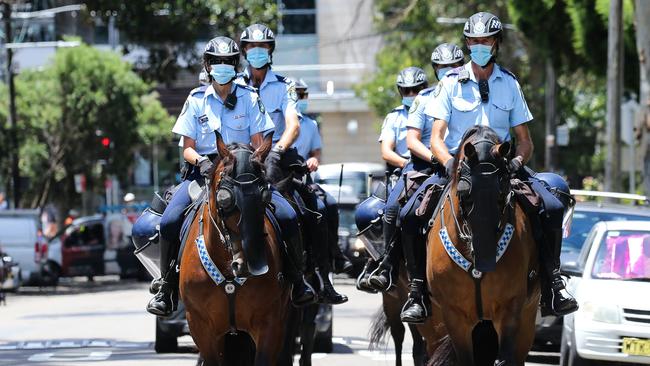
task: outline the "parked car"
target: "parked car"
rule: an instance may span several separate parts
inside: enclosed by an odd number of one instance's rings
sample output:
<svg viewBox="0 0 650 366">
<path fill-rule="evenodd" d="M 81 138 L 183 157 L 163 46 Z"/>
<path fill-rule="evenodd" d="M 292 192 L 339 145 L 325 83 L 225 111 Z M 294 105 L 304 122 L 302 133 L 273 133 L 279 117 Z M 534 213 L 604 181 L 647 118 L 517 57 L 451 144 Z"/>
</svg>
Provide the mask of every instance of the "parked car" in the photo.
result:
<svg viewBox="0 0 650 366">
<path fill-rule="evenodd" d="M 601 364 L 617 364 L 621 363 L 650 364 L 650 226 L 647 221 L 609 221 L 597 223 L 589 233 L 576 262 L 565 264 L 564 270 L 573 276 L 568 283 L 568 289 L 576 296 L 581 308 L 576 312 L 565 317 L 563 326 L 560 361 L 562 365 L 590 365 L 596 360 Z"/>
<path fill-rule="evenodd" d="M 49 249 L 47 261 L 43 264 L 44 268 L 43 272 L 48 273 L 50 277 L 58 279 L 60 277 L 85 276 L 91 278 L 98 275 L 116 274 L 124 278 L 133 277 L 145 280 L 149 278 L 144 268 L 133 254 L 130 239 L 131 224 L 126 216 L 119 214 L 105 216 L 97 215 L 77 218 L 49 241 Z"/>
<path fill-rule="evenodd" d="M 569 236 L 563 240 L 563 246 L 561 255 L 562 263 L 576 262 L 588 234 L 595 224 L 602 221 L 617 221 L 638 220 L 650 222 L 650 208 L 646 207 L 608 203 L 586 202 L 578 202 L 575 208 Z M 535 341 L 537 345 L 549 345 L 557 347 L 560 346 L 563 321 L 563 317 L 548 316 L 543 318 L 538 314 Z"/>
<path fill-rule="evenodd" d="M 312 174 L 313 180 L 337 199 L 340 190 L 341 196 L 356 197 L 361 201 L 368 197 L 377 184 L 385 180 L 385 165 L 374 163 L 341 163 L 337 164 L 326 164 L 320 165 L 317 171 Z M 341 179 L 341 171 L 343 165 L 343 169 L 342 182 Z M 339 190 L 339 183 L 341 180 L 341 187 Z"/>
<path fill-rule="evenodd" d="M 48 248 L 47 243 L 41 234 L 41 227 L 40 214 L 38 210 L 31 210 L 18 209 L 14 210 L 6 210 L 0 211 L 0 241 L 7 255 L 11 257 L 14 263 L 17 263 L 20 267 L 20 277 L 24 285 L 47 285 L 48 281 L 41 272 L 41 267 L 42 259 L 47 256 Z"/>
</svg>

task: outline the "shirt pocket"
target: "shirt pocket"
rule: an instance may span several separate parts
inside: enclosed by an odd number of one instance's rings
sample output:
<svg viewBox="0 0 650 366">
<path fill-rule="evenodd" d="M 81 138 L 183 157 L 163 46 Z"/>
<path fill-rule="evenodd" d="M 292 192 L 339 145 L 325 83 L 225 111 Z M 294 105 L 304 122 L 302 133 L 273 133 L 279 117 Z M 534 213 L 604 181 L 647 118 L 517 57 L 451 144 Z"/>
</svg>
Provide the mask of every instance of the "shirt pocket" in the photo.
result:
<svg viewBox="0 0 650 366">
<path fill-rule="evenodd" d="M 222 121 L 222 128 L 225 132 L 226 144 L 235 143 L 250 144 L 250 122 L 245 116 L 241 118 L 228 121 Z"/>
<path fill-rule="evenodd" d="M 493 98 L 496 99 L 492 101 L 492 114 L 490 120 L 490 124 L 495 128 L 502 128 L 509 129 L 510 125 L 510 114 L 514 107 L 514 101 L 510 99 Z"/>
<path fill-rule="evenodd" d="M 461 112 L 471 112 L 476 110 L 480 103 L 480 99 L 471 99 L 460 97 L 452 97 L 451 103 L 454 110 Z"/>
</svg>

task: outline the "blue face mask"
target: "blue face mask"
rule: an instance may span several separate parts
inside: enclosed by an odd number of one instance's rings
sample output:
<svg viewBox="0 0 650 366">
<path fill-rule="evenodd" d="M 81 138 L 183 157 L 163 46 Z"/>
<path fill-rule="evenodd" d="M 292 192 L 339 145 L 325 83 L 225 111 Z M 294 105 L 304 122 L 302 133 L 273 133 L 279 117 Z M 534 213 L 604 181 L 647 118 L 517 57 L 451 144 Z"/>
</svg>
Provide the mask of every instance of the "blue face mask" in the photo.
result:
<svg viewBox="0 0 650 366">
<path fill-rule="evenodd" d="M 254 68 L 262 68 L 270 62 L 269 51 L 268 49 L 260 47 L 255 47 L 246 51 L 246 58 L 249 64 Z"/>
<path fill-rule="evenodd" d="M 442 79 L 447 72 L 453 68 L 451 67 L 445 67 L 438 69 L 437 74 L 436 73 L 438 80 L 442 80 Z"/>
<path fill-rule="evenodd" d="M 409 97 L 403 97 L 402 100 L 402 104 L 408 107 L 412 107 L 411 106 L 415 98 L 415 96 L 411 96 Z"/>
<path fill-rule="evenodd" d="M 305 113 L 306 110 L 308 106 L 308 100 L 306 99 L 301 99 L 297 101 L 297 108 L 300 113 Z"/>
<path fill-rule="evenodd" d="M 233 65 L 223 64 L 217 64 L 215 65 L 211 65 L 211 69 L 210 74 L 215 81 L 219 84 L 222 85 L 226 84 L 234 79 L 236 75 L 235 69 Z"/>
<path fill-rule="evenodd" d="M 471 58 L 473 62 L 482 67 L 486 66 L 492 57 L 493 56 L 491 52 L 493 46 L 478 44 L 474 45 L 470 45 L 469 48 L 471 52 Z"/>
</svg>

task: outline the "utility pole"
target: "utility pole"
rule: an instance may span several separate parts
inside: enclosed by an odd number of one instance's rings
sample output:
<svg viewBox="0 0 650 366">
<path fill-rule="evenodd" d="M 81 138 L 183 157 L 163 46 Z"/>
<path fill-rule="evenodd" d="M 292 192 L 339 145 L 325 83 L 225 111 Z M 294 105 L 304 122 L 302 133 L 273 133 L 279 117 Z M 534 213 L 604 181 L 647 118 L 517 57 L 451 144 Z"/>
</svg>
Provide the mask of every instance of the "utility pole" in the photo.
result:
<svg viewBox="0 0 650 366">
<path fill-rule="evenodd" d="M 9 98 L 9 110 L 8 117 L 10 129 L 9 137 L 10 141 L 11 169 L 13 192 L 12 202 L 13 208 L 18 208 L 21 196 L 20 187 L 19 160 L 19 151 L 17 133 L 17 122 L 15 100 L 15 88 L 12 61 L 13 55 L 13 51 L 10 47 L 6 47 L 6 81 L 8 86 Z M 12 35 L 11 18 L 11 5 L 9 1 L 2 2 L 5 36 L 5 47 L 13 41 Z"/>
<path fill-rule="evenodd" d="M 620 169 L 621 160 L 620 151 L 620 131 L 623 63 L 622 26 L 622 0 L 610 0 L 609 24 L 608 29 L 608 56 L 607 79 L 607 111 L 606 115 L 607 121 L 607 154 L 605 164 L 605 190 L 612 192 L 621 192 Z"/>
</svg>

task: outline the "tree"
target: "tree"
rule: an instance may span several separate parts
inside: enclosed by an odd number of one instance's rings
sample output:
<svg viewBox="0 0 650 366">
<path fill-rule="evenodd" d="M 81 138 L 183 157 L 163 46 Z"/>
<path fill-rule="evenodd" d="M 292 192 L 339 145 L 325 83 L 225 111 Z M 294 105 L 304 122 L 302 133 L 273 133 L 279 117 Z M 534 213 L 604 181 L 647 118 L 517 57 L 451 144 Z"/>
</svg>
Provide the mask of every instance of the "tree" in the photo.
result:
<svg viewBox="0 0 650 366">
<path fill-rule="evenodd" d="M 195 46 L 198 39 L 209 39 L 218 35 L 225 35 L 237 40 L 244 28 L 252 23 L 264 23 L 275 28 L 279 15 L 275 1 L 257 0 L 165 0 L 143 1 L 93 0 L 85 0 L 87 8 L 107 21 L 109 17 L 115 15 L 116 23 L 125 42 L 124 52 L 128 53 L 135 47 L 143 47 L 148 50 L 148 58 L 139 60 L 135 65 L 147 79 L 166 82 L 173 80 L 180 68 L 178 60 L 189 60 L 188 65 L 196 65 L 197 56 Z"/>
<path fill-rule="evenodd" d="M 16 77 L 16 102 L 20 129 L 19 133 L 21 162 L 20 167 L 21 175 L 29 180 L 23 206 L 39 207 L 52 200 L 69 208 L 80 199 L 74 190 L 74 174 L 85 174 L 89 188 L 100 186 L 102 174 L 115 174 L 125 180 L 127 168 L 132 164 L 132 150 L 143 141 L 158 141 L 169 136 L 169 127 L 173 122 L 156 97 L 151 94 L 152 87 L 131 70 L 131 65 L 121 60 L 118 54 L 83 45 L 73 48 L 59 49 L 52 63 L 40 70 L 26 70 Z M 105 158 L 104 147 L 98 142 L 98 134 L 108 139 L 111 151 L 102 172 L 98 171 L 98 159 Z M 2 87 L 0 99 L 6 101 L 6 88 Z M 4 120 L 7 106 L 3 103 L 0 112 Z"/>
<path fill-rule="evenodd" d="M 643 0 L 636 0 L 635 4 L 636 22 L 636 38 L 637 42 L 638 58 L 640 69 L 640 94 L 639 92 L 640 109 L 637 120 L 637 135 L 640 142 L 640 147 L 641 153 L 644 158 L 643 180 L 646 195 L 650 195 L 650 59 L 650 25 L 647 23 L 650 18 L 650 2 Z"/>
</svg>

